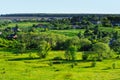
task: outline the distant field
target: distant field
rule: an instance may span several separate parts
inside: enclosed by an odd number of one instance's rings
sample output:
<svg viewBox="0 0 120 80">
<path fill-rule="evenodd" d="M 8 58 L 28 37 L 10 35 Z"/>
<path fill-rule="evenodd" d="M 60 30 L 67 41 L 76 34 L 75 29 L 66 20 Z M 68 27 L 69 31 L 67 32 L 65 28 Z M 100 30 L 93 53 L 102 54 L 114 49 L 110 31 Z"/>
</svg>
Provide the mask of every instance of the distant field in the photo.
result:
<svg viewBox="0 0 120 80">
<path fill-rule="evenodd" d="M 120 31 L 120 28 L 116 28 L 106 27 L 101 27 L 100 29 L 104 31 L 112 32 L 113 31 Z"/>
<path fill-rule="evenodd" d="M 16 25 L 17 24 L 20 28 L 25 27 L 29 27 L 33 25 L 34 24 L 38 24 L 42 23 L 43 24 L 48 24 L 45 22 L 17 22 L 15 23 L 11 23 L 6 26 L 2 26 L 3 28 L 8 27 L 15 27 Z"/>
<path fill-rule="evenodd" d="M 71 37 L 73 36 L 77 36 L 77 35 L 80 31 L 83 32 L 84 32 L 84 29 L 72 29 L 70 30 L 51 30 L 48 32 L 52 33 L 50 32 L 54 33 L 61 34 Z"/>
<path fill-rule="evenodd" d="M 80 60 L 76 62 L 77 65 L 73 68 L 70 66 L 74 63 L 70 61 L 66 62 L 64 61 L 60 64 L 54 64 L 50 66 L 49 64 L 53 61 L 52 59 L 56 56 L 62 57 L 64 60 L 64 51 L 52 51 L 49 53 L 49 57 L 48 57 L 45 59 L 38 59 L 38 57 L 35 52 L 31 52 L 32 57 L 34 57 L 33 59 L 29 58 L 31 56 L 28 54 L 20 54 L 18 55 L 14 54 L 10 51 L 8 52 L 1 49 L 0 50 L 0 80 L 120 80 L 120 60 L 105 60 L 102 62 L 97 62 L 97 66 L 93 68 L 89 66 L 91 66 L 91 61 L 88 62 L 82 61 L 81 60 L 81 52 L 78 52 L 77 55 L 77 60 Z M 112 65 L 115 61 L 117 65 L 117 68 L 115 69 L 111 69 Z M 62 61 L 61 59 L 60 61 Z"/>
<path fill-rule="evenodd" d="M 2 28 L 9 27 L 15 27 L 16 25 L 16 24 L 20 27 L 29 27 L 33 25 L 34 24 L 49 24 L 46 22 L 14 22 L 16 23 L 11 23 L 6 26 L 2 26 Z M 118 30 L 119 32 L 120 28 L 116 28 L 106 27 L 101 27 L 100 29 L 108 31 Z M 68 32 L 68 30 L 63 30 L 65 31 L 61 30 L 57 30 L 55 31 L 54 29 L 54 32 L 59 32 L 57 31 L 62 32 Z M 69 31 L 69 32 L 73 31 L 73 33 L 77 33 L 76 32 L 75 30 L 77 29 L 73 30 L 75 29 Z"/>
</svg>

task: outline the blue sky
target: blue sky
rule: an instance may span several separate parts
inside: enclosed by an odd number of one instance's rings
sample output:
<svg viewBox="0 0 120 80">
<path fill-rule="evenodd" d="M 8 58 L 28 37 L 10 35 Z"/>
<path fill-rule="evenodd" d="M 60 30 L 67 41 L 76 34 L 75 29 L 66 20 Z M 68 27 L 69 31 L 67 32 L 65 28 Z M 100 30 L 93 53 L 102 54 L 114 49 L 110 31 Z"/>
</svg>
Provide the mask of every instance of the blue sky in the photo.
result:
<svg viewBox="0 0 120 80">
<path fill-rule="evenodd" d="M 18 13 L 118 13 L 116 14 L 120 13 L 120 0 L 0 0 L 0 14 Z"/>
</svg>

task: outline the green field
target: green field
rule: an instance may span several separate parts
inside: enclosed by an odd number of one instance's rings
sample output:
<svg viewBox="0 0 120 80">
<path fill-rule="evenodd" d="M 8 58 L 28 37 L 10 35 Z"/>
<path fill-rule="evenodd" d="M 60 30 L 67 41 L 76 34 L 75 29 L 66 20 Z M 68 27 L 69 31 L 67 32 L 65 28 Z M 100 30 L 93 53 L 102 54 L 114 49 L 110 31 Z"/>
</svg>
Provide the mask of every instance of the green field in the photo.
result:
<svg viewBox="0 0 120 80">
<path fill-rule="evenodd" d="M 101 27 L 100 29 L 104 31 L 110 32 L 115 31 L 120 31 L 120 28 L 116 28 L 106 27 Z"/>
<path fill-rule="evenodd" d="M 71 37 L 73 36 L 77 36 L 77 35 L 80 31 L 83 32 L 84 32 L 84 29 L 73 29 L 69 30 L 51 30 L 47 32 L 50 33 L 55 33 L 60 34 Z"/>
<path fill-rule="evenodd" d="M 73 69 L 71 66 L 74 63 L 71 61 L 65 61 L 64 58 L 64 51 L 51 51 L 49 54 L 47 58 L 43 59 L 39 59 L 35 52 L 31 52 L 31 56 L 34 58 L 30 58 L 30 54 L 14 54 L 10 51 L 5 51 L 2 49 L 0 49 L 0 80 L 120 80 L 120 60 L 105 60 L 101 62 L 97 62 L 97 66 L 95 67 L 91 67 L 91 61 L 81 61 L 81 54 L 83 53 L 79 52 L 77 54 L 77 61 L 75 62 L 76 64 Z M 51 60 L 56 56 L 61 57 L 64 59 L 62 60 L 58 60 L 58 61 L 62 62 L 58 64 L 54 64 L 50 65 L 51 62 L 55 62 L 55 60 Z M 115 61 L 116 65 L 116 69 L 112 69 L 112 65 Z"/>
<path fill-rule="evenodd" d="M 13 22 L 15 23 L 11 23 L 7 25 L 3 26 L 2 27 L 2 28 L 11 27 L 15 27 L 16 25 L 16 24 L 20 27 L 18 28 L 30 27 L 34 24 L 49 24 L 45 22 Z"/>
</svg>

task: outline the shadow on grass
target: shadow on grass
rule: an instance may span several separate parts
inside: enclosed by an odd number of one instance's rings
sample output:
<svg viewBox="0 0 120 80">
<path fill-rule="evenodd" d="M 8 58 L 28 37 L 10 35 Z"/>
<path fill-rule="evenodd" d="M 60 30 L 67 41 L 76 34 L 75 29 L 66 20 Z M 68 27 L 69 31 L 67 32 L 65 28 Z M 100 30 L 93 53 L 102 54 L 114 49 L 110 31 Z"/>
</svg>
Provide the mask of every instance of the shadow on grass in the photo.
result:
<svg viewBox="0 0 120 80">
<path fill-rule="evenodd" d="M 120 78 L 116 78 L 118 79 L 110 79 L 113 80 L 120 80 Z"/>
<path fill-rule="evenodd" d="M 93 60 L 85 60 L 87 61 L 83 60 L 65 60 L 67 59 L 56 60 L 50 59 L 52 60 L 48 60 L 54 64 L 66 64 L 73 63 L 86 62 L 91 62 Z"/>
<path fill-rule="evenodd" d="M 110 67 L 108 67 L 103 69 L 101 70 L 109 70 L 113 68 Z"/>
<path fill-rule="evenodd" d="M 31 67 L 34 68 L 44 68 L 49 66 L 34 66 L 36 67 Z"/>
<path fill-rule="evenodd" d="M 13 53 L 14 54 L 22 54 L 18 52 L 18 49 L 8 48 L 0 48 L 0 51 Z M 31 49 L 33 50 L 28 50 L 24 53 L 36 53 L 38 51 Z"/>
<path fill-rule="evenodd" d="M 0 51 L 7 52 L 14 53 L 18 52 L 14 49 L 8 48 L 0 48 Z"/>
<path fill-rule="evenodd" d="M 18 58 L 8 59 L 8 61 L 16 61 L 29 60 L 36 60 L 41 58 L 37 57 L 39 58 L 31 58 L 27 57 L 25 58 Z"/>
<path fill-rule="evenodd" d="M 108 67 L 101 70 L 109 70 L 114 68 Z M 113 70 L 117 69 L 120 69 L 120 68 L 116 68 Z M 120 79 L 119 78 L 119 80 L 120 80 Z"/>
<path fill-rule="evenodd" d="M 94 68 L 91 66 L 84 66 L 86 67 L 81 67 L 84 68 Z"/>
</svg>

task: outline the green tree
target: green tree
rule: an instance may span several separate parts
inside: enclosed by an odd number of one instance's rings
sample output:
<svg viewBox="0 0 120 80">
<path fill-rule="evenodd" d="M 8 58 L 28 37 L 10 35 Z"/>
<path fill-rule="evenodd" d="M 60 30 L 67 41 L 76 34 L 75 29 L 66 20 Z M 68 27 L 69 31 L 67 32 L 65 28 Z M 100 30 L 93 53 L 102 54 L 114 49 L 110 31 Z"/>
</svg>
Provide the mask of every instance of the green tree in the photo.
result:
<svg viewBox="0 0 120 80">
<path fill-rule="evenodd" d="M 83 31 L 80 31 L 77 36 L 80 38 L 84 38 L 84 33 L 81 32 Z"/>
<path fill-rule="evenodd" d="M 75 58 L 77 50 L 80 46 L 79 45 L 80 39 L 78 37 L 74 37 L 72 38 L 71 38 L 67 40 L 66 39 L 65 46 L 66 46 L 65 57 L 67 60 L 75 60 Z"/>
<path fill-rule="evenodd" d="M 97 59 L 106 58 L 109 56 L 110 48 L 111 47 L 107 46 L 109 45 L 101 42 L 100 42 L 93 44 L 92 49 L 92 51 L 98 55 L 97 57 L 99 58 Z"/>
<path fill-rule="evenodd" d="M 120 36 L 120 33 L 117 31 L 113 33 L 113 38 L 117 39 L 120 38 L 119 34 Z"/>
<path fill-rule="evenodd" d="M 79 37 L 75 36 L 77 37 L 69 38 L 68 41 L 67 39 L 65 43 L 66 49 L 70 46 L 74 46 L 73 45 L 77 47 L 78 49 L 80 47 L 79 42 L 80 44 L 80 40 Z"/>
<path fill-rule="evenodd" d="M 109 44 L 110 40 L 110 37 L 105 37 L 100 39 L 99 40 L 99 41 L 104 43 Z"/>
<path fill-rule="evenodd" d="M 86 39 L 80 39 L 80 50 L 83 51 L 89 51 L 90 47 L 91 49 L 91 44 L 92 44 L 90 40 Z"/>
<path fill-rule="evenodd" d="M 68 60 L 75 60 L 76 58 L 77 47 L 75 46 L 70 46 L 65 52 L 65 58 Z"/>
<path fill-rule="evenodd" d="M 46 58 L 48 54 L 48 53 L 51 49 L 50 44 L 49 43 L 45 41 L 41 41 L 39 44 L 38 49 L 38 56 L 41 58 Z"/>
<path fill-rule="evenodd" d="M 116 40 L 115 39 L 112 43 L 111 41 L 111 48 L 116 52 L 120 54 L 120 38 Z"/>
<path fill-rule="evenodd" d="M 112 27 L 111 22 L 107 17 L 103 17 L 102 20 L 101 20 L 104 27 Z"/>
</svg>

